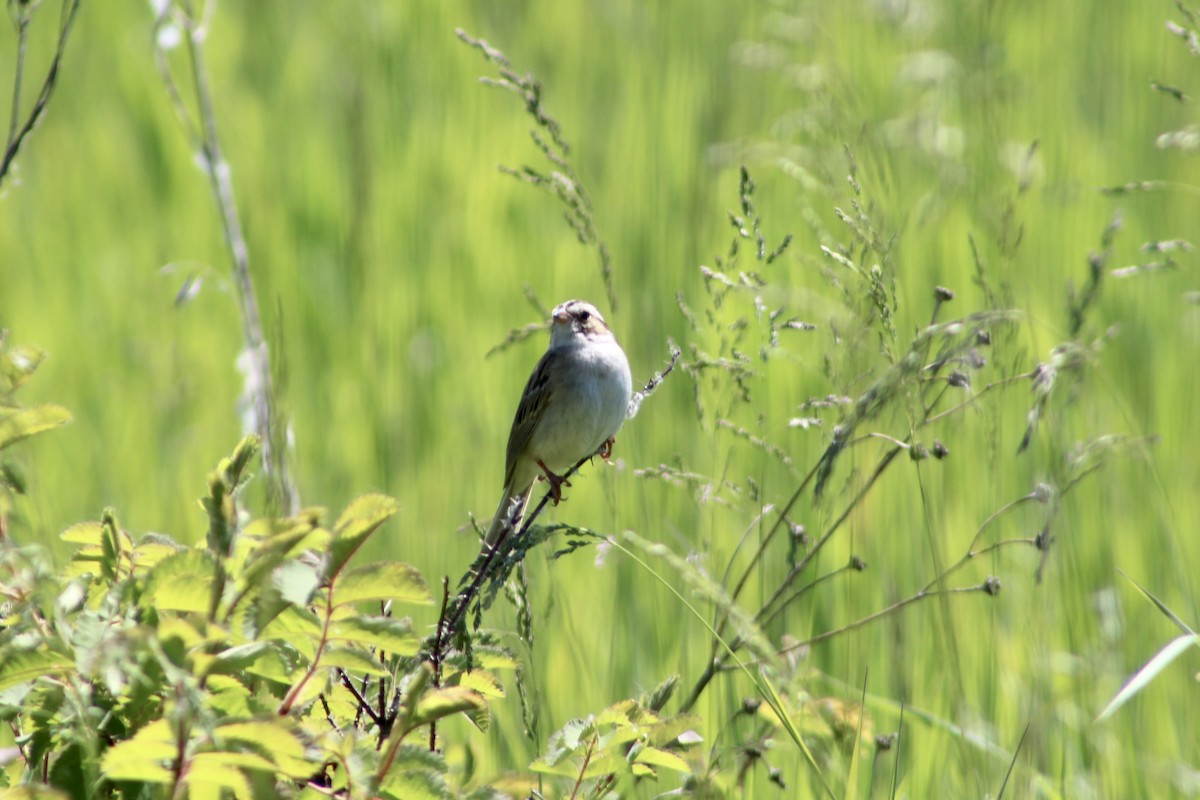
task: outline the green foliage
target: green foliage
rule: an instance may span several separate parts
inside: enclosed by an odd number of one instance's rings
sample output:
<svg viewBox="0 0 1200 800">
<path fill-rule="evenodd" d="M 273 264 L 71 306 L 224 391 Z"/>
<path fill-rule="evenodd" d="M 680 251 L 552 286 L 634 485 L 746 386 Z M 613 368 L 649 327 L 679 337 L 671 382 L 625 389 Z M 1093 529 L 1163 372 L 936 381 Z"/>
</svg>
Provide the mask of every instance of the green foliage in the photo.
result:
<svg viewBox="0 0 1200 800">
<path fill-rule="evenodd" d="M 256 446 L 250 436 L 210 475 L 210 494 L 203 502 L 211 531 L 204 546 L 184 546 L 159 533 L 134 540 L 109 510 L 99 523 L 73 525 L 61 537 L 76 548 L 65 569 L 56 572 L 41 548 L 6 545 L 0 555 L 7 608 L 0 640 L 0 718 L 12 725 L 21 753 L 14 781 L 46 784 L 74 797 L 137 796 L 146 786 L 194 797 L 298 797 L 306 784 L 330 787 L 353 797 L 409 797 L 414 782 L 425 787 L 430 798 L 448 796 L 441 759 L 402 757 L 406 736 L 447 717 L 480 710 L 488 693 L 483 676 L 441 688 L 430 685 L 431 672 L 419 656 L 420 642 L 409 621 L 391 616 L 392 604 L 426 604 L 431 600 L 420 574 L 406 563 L 380 562 L 346 568 L 353 553 L 398 510 L 391 498 L 367 495 L 348 506 L 331 531 L 322 527 L 317 509 L 284 520 L 243 520 L 237 497 Z M 369 711 L 363 693 L 372 681 L 387 704 Z M 361 676 L 361 690 L 354 689 L 350 675 Z"/>
<path fill-rule="evenodd" d="M 1091 5 L 849 2 L 439 3 L 216 3 L 193 0 L 105 5 L 15 1 L 0 85 L 14 87 L 0 195 L 3 324 L 44 349 L 15 348 L 17 372 L 41 363 L 0 452 L 5 658 L 0 664 L 2 774 L 14 796 L 250 796 L 699 797 L 1160 797 L 1195 795 L 1200 698 L 1187 667 L 1196 612 L 1195 369 L 1200 332 L 1191 235 L 1196 217 L 1195 11 L 1108 0 Z M 568 497 L 497 554 L 480 554 L 469 513 L 491 512 L 512 405 L 541 347 L 546 306 L 572 295 L 600 300 L 639 377 L 681 352 L 674 376 L 621 434 L 612 464 L 582 464 Z M 263 460 L 249 441 L 205 480 L 217 444 L 258 432 Z M 49 437 L 18 438 L 63 419 L 59 401 L 81 421 Z M 1142 604 L 1118 568 L 1157 593 Z M 303 510 L 302 492 L 345 513 Z"/>
<path fill-rule="evenodd" d="M 14 496 L 26 492 L 26 483 L 22 470 L 6 451 L 13 445 L 25 439 L 52 429 L 70 421 L 71 415 L 66 409 L 54 404 L 44 404 L 28 407 L 18 402 L 15 394 L 34 374 L 45 358 L 45 352 L 32 346 L 10 344 L 7 331 L 0 328 L 0 539 L 4 538 L 8 517 L 12 513 Z"/>
</svg>

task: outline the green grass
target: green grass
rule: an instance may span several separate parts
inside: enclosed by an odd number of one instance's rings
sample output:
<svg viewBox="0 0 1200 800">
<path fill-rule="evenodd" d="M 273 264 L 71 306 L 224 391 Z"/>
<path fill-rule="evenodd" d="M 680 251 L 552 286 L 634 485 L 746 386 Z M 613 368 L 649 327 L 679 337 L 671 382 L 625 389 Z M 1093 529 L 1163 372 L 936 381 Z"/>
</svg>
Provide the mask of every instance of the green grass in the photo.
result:
<svg viewBox="0 0 1200 800">
<path fill-rule="evenodd" d="M 787 428 L 801 400 L 833 393 L 858 396 L 882 367 L 878 334 L 829 282 L 850 279 L 818 248 L 851 240 L 833 209 L 852 209 L 846 148 L 853 154 L 872 226 L 890 246 L 864 255 L 895 271 L 896 354 L 930 318 L 936 284 L 956 291 L 941 320 L 990 307 L 976 276 L 971 240 L 999 304 L 1021 311 L 1021 322 L 998 333 L 975 384 L 1030 371 L 1068 337 L 1067 285 L 1083 286 L 1106 224 L 1122 210 L 1109 269 L 1152 260 L 1142 243 L 1194 236 L 1200 168 L 1193 155 L 1155 147 L 1155 136 L 1195 122 L 1195 109 L 1149 87 L 1153 79 L 1194 94 L 1200 66 L 1163 23 L 1183 16 L 1170 4 L 726 3 L 312 3 L 220 4 L 207 43 L 220 132 L 229 161 L 296 446 L 294 470 L 304 503 L 336 509 L 368 490 L 396 496 L 403 510 L 374 541 L 375 554 L 412 562 L 431 582 L 460 575 L 478 549 L 467 514 L 489 515 L 499 492 L 505 436 L 521 386 L 544 345 L 540 337 L 485 358 L 509 330 L 537 320 L 526 286 L 546 305 L 581 296 L 607 306 L 594 252 L 577 244 L 554 200 L 498 172 L 496 164 L 543 166 L 518 101 L 475 80 L 494 71 L 453 35 L 456 26 L 490 41 L 542 82 L 546 106 L 561 124 L 613 259 L 618 308 L 604 310 L 642 381 L 666 360 L 668 339 L 716 353 L 719 333 L 691 331 L 675 295 L 700 314 L 711 304 L 697 265 L 718 269 L 733 233 L 724 214 L 738 205 L 738 166 L 749 166 L 769 247 L 793 233 L 787 253 L 767 268 L 766 300 L 819 327 L 783 334 L 783 352 L 762 368 L 750 404 L 737 404 L 728 379 L 704 380 L 706 416 L 698 420 L 688 375 L 677 370 L 619 436 L 616 468 L 586 467 L 552 518 L 615 535 L 630 528 L 721 577 L 743 531 L 756 543 L 754 498 L 722 505 L 633 471 L 665 464 L 759 488 L 763 502 L 783 504 L 829 443 L 836 412 L 818 429 Z M 1056 396 L 1028 452 L 1016 454 L 1033 398 L 1027 380 L 1011 384 L 917 438 L 946 442 L 950 458 L 914 463 L 902 455 L 816 561 L 818 575 L 857 555 L 870 565 L 808 593 L 765 629 L 771 640 L 811 638 L 912 595 L 961 554 L 989 514 L 1044 481 L 1058 481 L 1075 442 L 1104 434 L 1160 437 L 1144 457 L 1116 457 L 1063 498 L 1041 583 L 1034 548 L 999 549 L 954 575 L 955 587 L 999 576 L 1003 592 L 934 598 L 811 648 L 783 688 L 853 704 L 866 691 L 867 730 L 904 733 L 891 751 L 858 755 L 857 797 L 897 796 L 996 796 L 1024 733 L 1005 797 L 1162 797 L 1200 794 L 1196 656 L 1187 654 L 1108 721 L 1093 721 L 1123 682 L 1178 631 L 1116 571 L 1123 570 L 1195 626 L 1200 470 L 1195 454 L 1200 327 L 1193 254 L 1180 253 L 1178 269 L 1105 282 L 1081 338 L 1089 343 L 1117 325 L 1087 370 Z M 147 4 L 129 0 L 83 6 L 55 97 L 0 196 L 0 326 L 50 352 L 26 399 L 67 406 L 75 423 L 23 447 L 30 488 L 9 522 L 13 539 L 54 544 L 57 532 L 114 505 L 127 528 L 202 540 L 206 519 L 196 504 L 210 467 L 238 441 L 240 326 L 213 204 L 155 72 Z M 535 550 L 528 563 L 536 641 L 525 652 L 501 603 L 486 618 L 532 666 L 542 741 L 525 739 L 514 686 L 487 734 L 450 727 L 450 760 L 474 753 L 481 777 L 527 768 L 554 729 L 679 673 L 686 692 L 708 663 L 710 635 L 667 588 L 621 553 L 585 551 L 555 562 Z M 754 688 L 743 676 L 722 674 L 700 696 L 697 726 L 725 774 L 759 727 L 732 712 Z M 792 517 L 814 535 L 829 525 L 889 446 L 883 441 L 856 446 L 839 461 L 825 503 L 802 497 Z M 746 771 L 745 797 L 804 795 L 813 785 L 802 756 L 780 736 L 766 758 L 791 788 L 780 792 L 761 765 Z M 786 572 L 783 548 L 772 548 L 738 600 L 753 614 Z M 988 537 L 1035 536 L 1047 519 L 1047 507 L 1031 502 L 997 522 Z M 792 469 L 714 424 L 720 415 L 787 450 Z M 849 753 L 825 748 L 817 757 L 839 797 L 851 785 Z M 866 426 L 903 440 L 912 420 L 902 399 Z M 1171 181 L 1167 191 L 1108 196 L 1096 188 L 1144 180 Z M 190 269 L 208 276 L 199 297 L 177 309 L 173 298 Z M 11 86 L 12 37 L 0 50 L 0 86 Z M 718 313 L 727 324 L 749 308 L 736 296 Z M 763 342 L 754 327 L 742 348 L 753 355 Z M 754 268 L 744 241 L 739 269 Z M 643 795 L 672 788 L 666 776 Z"/>
</svg>

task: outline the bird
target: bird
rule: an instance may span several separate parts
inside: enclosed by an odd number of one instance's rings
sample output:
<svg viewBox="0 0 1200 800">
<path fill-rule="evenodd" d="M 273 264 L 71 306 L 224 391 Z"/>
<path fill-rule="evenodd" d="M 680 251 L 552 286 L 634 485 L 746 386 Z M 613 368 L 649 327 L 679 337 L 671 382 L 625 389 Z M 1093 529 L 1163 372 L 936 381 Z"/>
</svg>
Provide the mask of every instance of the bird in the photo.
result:
<svg viewBox="0 0 1200 800">
<path fill-rule="evenodd" d="M 540 477 L 550 484 L 551 495 L 556 505 L 562 498 L 562 485 L 570 485 L 560 475 L 586 457 L 599 454 L 607 460 L 616 435 L 627 416 L 632 393 L 632 378 L 627 357 L 600 312 L 590 302 L 570 300 L 557 305 L 550 316 L 550 343 L 526 383 L 512 423 L 507 444 L 503 494 L 485 538 L 486 545 L 494 547 L 508 530 L 518 530 L 535 481 Z"/>
</svg>

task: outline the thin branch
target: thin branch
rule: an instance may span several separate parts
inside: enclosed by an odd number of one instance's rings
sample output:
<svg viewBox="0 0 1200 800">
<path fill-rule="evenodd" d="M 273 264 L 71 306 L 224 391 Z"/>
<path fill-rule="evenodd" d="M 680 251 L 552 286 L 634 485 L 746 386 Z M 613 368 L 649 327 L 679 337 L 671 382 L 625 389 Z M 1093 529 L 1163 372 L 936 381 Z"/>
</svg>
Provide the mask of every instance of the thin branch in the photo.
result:
<svg viewBox="0 0 1200 800">
<path fill-rule="evenodd" d="M 22 16 L 18 23 L 18 43 L 12 107 L 12 115 L 3 159 L 0 163 L 0 185 L 7 176 L 24 142 L 36 126 L 45 112 L 56 85 L 65 54 L 65 49 L 81 0 L 63 0 L 58 39 L 54 55 L 34 104 L 23 124 L 18 127 L 21 84 L 23 80 L 27 33 L 28 16 Z M 23 9 L 22 14 L 27 14 L 29 10 Z"/>
<path fill-rule="evenodd" d="M 989 588 L 990 584 L 986 582 L 976 586 L 960 587 L 932 590 L 922 590 L 873 613 L 839 627 L 825 631 L 811 638 L 780 649 L 777 654 L 781 655 L 828 640 L 842 634 L 855 630 L 901 610 L 913 604 L 932 597 L 960 594 L 981 593 L 993 595 L 996 590 Z"/>
</svg>

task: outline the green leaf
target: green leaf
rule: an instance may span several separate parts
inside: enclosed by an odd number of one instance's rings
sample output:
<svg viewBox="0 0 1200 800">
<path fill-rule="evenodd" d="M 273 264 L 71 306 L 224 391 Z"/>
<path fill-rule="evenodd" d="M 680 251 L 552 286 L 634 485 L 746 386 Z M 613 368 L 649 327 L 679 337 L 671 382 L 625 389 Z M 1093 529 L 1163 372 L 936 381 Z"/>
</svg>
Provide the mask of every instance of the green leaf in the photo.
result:
<svg viewBox="0 0 1200 800">
<path fill-rule="evenodd" d="M 254 699 L 247 688 L 234 678 L 218 674 L 211 674 L 207 676 L 208 693 L 205 698 L 207 707 L 217 712 L 221 717 L 230 718 L 251 716 L 256 710 L 252 703 Z"/>
<path fill-rule="evenodd" d="M 393 769 L 380 787 L 380 791 L 384 796 L 398 800 L 443 800 L 452 796 L 441 775 L 434 772 L 413 770 L 400 772 Z"/>
<path fill-rule="evenodd" d="M 181 551 L 165 558 L 151 569 L 147 578 L 146 600 L 159 610 L 206 613 L 211 599 L 213 576 L 216 562 L 209 552 L 193 548 Z"/>
<path fill-rule="evenodd" d="M 218 653 L 212 662 L 209 672 L 216 673 L 234 672 L 247 667 L 252 664 L 266 652 L 270 650 L 277 643 L 262 641 L 256 641 L 230 647 Z"/>
<path fill-rule="evenodd" d="M 307 760 L 304 742 L 300 738 L 292 721 L 286 718 L 271 717 L 230 723 L 219 726 L 213 734 L 218 741 L 243 743 L 254 747 L 255 751 L 272 762 L 275 770 L 281 774 L 296 779 L 308 778 L 317 770 L 317 765 Z"/>
<path fill-rule="evenodd" d="M 667 768 L 682 773 L 687 774 L 692 771 L 687 762 L 676 754 L 651 746 L 647 746 L 640 749 L 634 762 Z"/>
<path fill-rule="evenodd" d="M 189 794 L 194 797 L 197 791 L 218 791 L 227 790 L 235 797 L 243 797 L 248 798 L 253 796 L 246 776 L 238 767 L 233 765 L 230 757 L 238 754 L 224 753 L 201 753 L 191 759 L 183 781 L 189 788 Z"/>
<path fill-rule="evenodd" d="M 420 697 L 412 725 L 419 726 L 452 715 L 477 709 L 486 705 L 484 698 L 472 690 L 462 687 L 447 687 L 428 691 Z"/>
<path fill-rule="evenodd" d="M 408 656 L 414 655 L 419 651 L 420 640 L 407 620 L 378 616 L 362 616 L 333 621 L 329 636 L 330 640 L 341 640 L 360 645 L 375 647 L 391 655 Z"/>
<path fill-rule="evenodd" d="M 320 660 L 321 666 L 329 668 L 340 667 L 348 672 L 375 675 L 388 675 L 390 671 L 366 651 L 345 647 L 328 647 L 323 653 Z"/>
<path fill-rule="evenodd" d="M 283 563 L 271 573 L 271 583 L 284 601 L 299 606 L 306 606 L 311 602 L 314 595 L 321 584 L 320 578 L 315 567 L 296 560 Z"/>
<path fill-rule="evenodd" d="M 497 699 L 505 697 L 505 692 L 502 685 L 495 675 L 484 670 L 475 670 L 471 672 L 459 673 L 454 677 L 453 683 L 477 692 L 485 697 Z"/>
<path fill-rule="evenodd" d="M 87 778 L 82 761 L 82 747 L 77 741 L 57 749 L 49 773 L 47 783 L 67 791 L 72 800 L 92 800 L 93 794 L 88 789 Z"/>
<path fill-rule="evenodd" d="M 354 500 L 341 515 L 334 529 L 334 537 L 330 544 L 329 558 L 326 564 L 325 577 L 330 578 L 340 573 L 350 559 L 372 533 L 384 522 L 399 510 L 399 503 L 392 498 L 381 494 L 370 494 Z"/>
<path fill-rule="evenodd" d="M 286 685 L 291 685 L 299 671 L 307 667 L 310 659 L 302 655 L 295 647 L 283 642 L 269 642 L 267 648 L 245 670 L 250 674 Z"/>
<path fill-rule="evenodd" d="M 425 581 L 417 570 L 409 565 L 399 562 L 376 562 L 350 570 L 341 575 L 332 590 L 335 604 L 339 606 L 357 602 L 393 600 L 418 604 L 430 604 L 432 600 Z"/>
<path fill-rule="evenodd" d="M 296 647 L 298 651 L 307 658 L 312 658 L 315 654 L 317 645 L 322 639 L 322 624 L 315 614 L 307 609 L 294 606 L 287 606 L 264 628 L 260 640 L 280 639 Z"/>
<path fill-rule="evenodd" d="M 102 528 L 99 521 L 88 521 L 74 524 L 62 532 L 58 537 L 64 542 L 84 545 L 99 546 L 101 542 Z"/>
<path fill-rule="evenodd" d="M 136 569 L 148 571 L 166 558 L 184 550 L 185 548 L 177 544 L 158 541 L 148 541 L 144 539 L 132 550 L 132 559 Z"/>
<path fill-rule="evenodd" d="M 266 574 L 270 573 L 286 560 L 300 544 L 316 530 L 320 519 L 320 511 L 313 509 L 284 520 L 258 520 L 243 530 L 241 541 L 255 544 L 247 555 L 239 576 L 240 583 L 245 586 L 256 586 Z M 257 529 L 266 526 L 266 535 L 259 534 Z M 287 562 L 286 567 L 300 562 Z"/>
<path fill-rule="evenodd" d="M 36 434 L 59 426 L 71 420 L 71 414 L 61 406 L 47 404 L 29 408 L 17 409 L 0 408 L 0 451 L 17 442 Z"/>
<path fill-rule="evenodd" d="M 218 762 L 225 766 L 241 769 L 248 769 L 260 771 L 275 772 L 275 764 L 257 753 L 245 751 L 216 751 L 199 754 L 192 761 L 193 767 L 203 760 Z"/>
<path fill-rule="evenodd" d="M 1192 646 L 1200 646 L 1200 635 L 1192 633 L 1179 636 L 1167 644 L 1137 672 L 1129 680 L 1107 705 L 1097 718 L 1097 722 L 1107 719 L 1121 706 L 1147 686 L 1161 671 Z"/>
<path fill-rule="evenodd" d="M 177 746 L 168 722 L 164 719 L 159 719 L 145 726 L 132 737 L 109 748 L 102 757 L 101 768 L 107 778 L 114 781 L 124 780 L 155 783 L 169 783 L 174 778 L 169 766 L 177 756 Z"/>
<path fill-rule="evenodd" d="M 69 673 L 75 669 L 75 664 L 72 658 L 47 650 L 21 650 L 10 646 L 0 649 L 0 690 L 23 684 L 44 676 L 50 676 Z"/>
<path fill-rule="evenodd" d="M 3 794 L 3 800 L 70 800 L 69 795 L 51 787 L 39 785 L 26 785 L 7 790 Z"/>
</svg>

